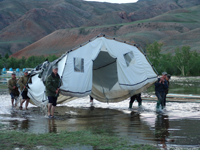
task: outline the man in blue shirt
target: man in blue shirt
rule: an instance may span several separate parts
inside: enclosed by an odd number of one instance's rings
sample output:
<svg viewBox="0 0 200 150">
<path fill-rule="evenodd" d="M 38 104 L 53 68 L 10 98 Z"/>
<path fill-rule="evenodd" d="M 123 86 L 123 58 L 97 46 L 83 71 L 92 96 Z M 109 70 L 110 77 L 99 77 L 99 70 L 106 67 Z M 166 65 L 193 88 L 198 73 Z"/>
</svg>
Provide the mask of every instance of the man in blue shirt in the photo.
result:
<svg viewBox="0 0 200 150">
<path fill-rule="evenodd" d="M 164 103 L 165 93 L 166 95 L 165 91 L 168 89 L 168 85 L 166 80 L 167 72 L 163 72 L 162 75 L 162 77 L 160 78 L 158 78 L 158 80 L 155 84 L 155 93 L 158 99 L 156 108 L 158 112 L 160 105 L 161 105 L 162 110 L 164 107 Z"/>
</svg>

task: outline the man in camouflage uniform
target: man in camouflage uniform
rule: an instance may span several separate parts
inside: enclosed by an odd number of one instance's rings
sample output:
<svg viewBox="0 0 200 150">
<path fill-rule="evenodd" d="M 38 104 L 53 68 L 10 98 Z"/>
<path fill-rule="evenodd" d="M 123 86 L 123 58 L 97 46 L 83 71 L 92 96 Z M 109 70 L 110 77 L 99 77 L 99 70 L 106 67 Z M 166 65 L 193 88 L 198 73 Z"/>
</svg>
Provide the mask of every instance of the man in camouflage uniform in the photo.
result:
<svg viewBox="0 0 200 150">
<path fill-rule="evenodd" d="M 27 110 L 29 109 L 27 109 L 30 99 L 27 95 L 28 91 L 28 86 L 27 85 L 28 81 L 30 84 L 31 82 L 30 78 L 29 80 L 30 76 L 29 77 L 28 72 L 26 69 L 24 72 L 24 76 L 23 76 L 19 79 L 18 84 L 20 85 L 20 89 L 22 93 L 21 96 L 22 94 L 23 99 L 20 104 L 19 110 L 20 108 L 22 111 L 22 106 L 25 101 L 26 101 L 25 108 Z"/>
<path fill-rule="evenodd" d="M 46 82 L 46 94 L 48 97 L 49 102 L 48 107 L 48 117 L 50 118 L 54 118 L 54 113 L 57 102 L 57 98 L 59 95 L 59 89 L 61 85 L 59 84 L 61 84 L 60 79 L 60 77 L 58 73 L 58 68 L 57 66 L 53 66 L 52 71 L 52 73 L 47 77 Z"/>
<path fill-rule="evenodd" d="M 16 107 L 16 102 L 14 106 L 14 98 L 16 101 L 16 99 L 19 95 L 18 87 L 17 86 L 17 82 L 16 75 L 13 71 L 12 76 L 13 77 L 9 80 L 7 84 L 8 84 L 9 94 L 10 92 L 11 97 L 11 101 L 12 107 Z"/>
</svg>

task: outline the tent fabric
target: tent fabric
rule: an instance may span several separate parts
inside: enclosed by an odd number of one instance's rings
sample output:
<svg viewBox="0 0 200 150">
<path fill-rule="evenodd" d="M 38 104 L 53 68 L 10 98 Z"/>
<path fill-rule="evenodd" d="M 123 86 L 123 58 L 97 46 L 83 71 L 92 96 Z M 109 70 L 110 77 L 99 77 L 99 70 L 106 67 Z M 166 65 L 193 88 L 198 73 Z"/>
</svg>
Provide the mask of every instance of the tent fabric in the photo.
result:
<svg viewBox="0 0 200 150">
<path fill-rule="evenodd" d="M 152 85 L 157 79 L 157 75 L 154 71 L 144 55 L 137 47 L 132 45 L 120 42 L 116 40 L 110 39 L 103 37 L 99 37 L 72 51 L 69 51 L 58 59 L 53 62 L 49 63 L 48 67 L 40 70 L 46 73 L 43 73 L 41 78 L 37 75 L 33 76 L 32 79 L 33 83 L 30 87 L 30 96 L 40 102 L 44 99 L 45 91 L 45 87 L 44 83 L 46 78 L 51 72 L 53 65 L 58 65 L 58 72 L 61 77 L 61 81 L 62 81 L 60 89 L 61 96 L 58 99 L 58 101 L 62 102 L 73 99 L 75 97 L 81 97 L 85 96 L 90 95 L 94 98 L 102 102 L 118 102 L 123 100 L 131 96 L 142 92 Z"/>
<path fill-rule="evenodd" d="M 96 58 L 99 52 L 100 47 L 101 49 L 102 42 L 98 40 L 94 40 L 86 45 L 74 51 L 69 53 L 68 56 L 66 64 L 67 64 L 65 70 L 66 70 L 63 74 L 62 81 L 63 83 L 60 89 L 62 94 L 71 96 L 80 97 L 88 95 L 91 93 L 92 85 L 92 70 L 93 62 L 92 60 Z M 77 58 L 84 60 L 82 65 L 84 66 L 83 71 L 77 71 L 75 70 L 75 66 Z"/>
<path fill-rule="evenodd" d="M 105 100 L 111 99 L 115 94 L 109 95 L 108 93 L 115 91 L 114 93 L 121 91 L 127 95 L 131 96 L 130 91 L 135 90 L 135 91 L 141 88 L 147 84 L 153 82 L 157 80 L 157 76 L 143 54 L 135 47 L 130 45 L 113 40 L 108 39 L 101 37 L 91 42 L 68 54 L 67 64 L 66 68 L 67 72 L 64 72 L 62 81 L 64 83 L 61 88 L 61 93 L 72 96 L 79 97 L 90 95 L 92 91 L 92 85 L 97 87 L 93 87 L 99 91 L 103 96 Z M 76 58 L 80 58 L 84 60 L 84 72 L 79 72 L 75 71 L 75 62 Z M 127 62 L 125 54 L 131 54 L 132 58 L 129 57 L 129 64 L 127 67 Z M 123 98 L 122 94 L 120 94 L 119 98 Z M 92 95 L 98 95 L 97 94 Z"/>
<path fill-rule="evenodd" d="M 43 82 L 38 76 L 40 74 L 36 74 L 38 75 L 32 76 L 32 83 L 27 85 L 29 86 L 29 87 L 28 94 L 28 95 L 31 99 L 31 103 L 41 107 L 46 106 L 48 103 L 48 99 L 46 95 L 46 90 L 45 86 Z M 65 96 L 61 94 L 60 93 L 57 101 L 58 104 L 65 102 L 70 101 L 74 99 L 75 99 L 75 97 L 67 96 Z"/>
</svg>

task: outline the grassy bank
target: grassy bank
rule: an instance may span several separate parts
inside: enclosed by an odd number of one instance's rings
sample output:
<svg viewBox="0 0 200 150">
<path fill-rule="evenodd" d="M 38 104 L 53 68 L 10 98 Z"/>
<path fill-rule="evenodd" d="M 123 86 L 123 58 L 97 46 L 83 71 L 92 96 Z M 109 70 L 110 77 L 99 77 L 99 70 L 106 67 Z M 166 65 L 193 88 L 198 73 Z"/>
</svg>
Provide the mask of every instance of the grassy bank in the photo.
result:
<svg viewBox="0 0 200 150">
<path fill-rule="evenodd" d="M 37 134 L 27 133 L 20 131 L 16 131 L 0 130 L 0 149 L 3 150 L 18 148 L 31 149 L 35 149 L 37 145 L 38 146 L 44 146 L 49 148 L 47 149 L 60 149 L 69 147 L 77 145 L 80 147 L 83 145 L 90 146 L 94 147 L 94 149 L 104 149 L 108 150 L 111 149 L 122 150 L 120 149 L 127 150 L 137 149 L 142 150 L 153 150 L 157 149 L 156 147 L 149 145 L 143 145 L 139 144 L 133 145 L 128 141 L 128 139 L 123 138 L 123 139 L 112 135 L 112 136 L 105 132 L 97 133 L 95 133 L 89 130 L 85 131 L 81 131 L 71 132 L 66 131 L 59 133 L 55 133 Z M 2 124 L 1 126 L 0 124 L 0 128 L 3 128 Z"/>
</svg>

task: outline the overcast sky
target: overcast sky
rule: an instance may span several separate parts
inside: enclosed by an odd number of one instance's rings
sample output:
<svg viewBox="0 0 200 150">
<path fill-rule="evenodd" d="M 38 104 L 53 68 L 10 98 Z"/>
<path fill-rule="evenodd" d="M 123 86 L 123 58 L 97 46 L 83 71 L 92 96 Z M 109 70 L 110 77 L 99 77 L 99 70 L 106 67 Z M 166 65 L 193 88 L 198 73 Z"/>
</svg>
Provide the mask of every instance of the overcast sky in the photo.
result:
<svg viewBox="0 0 200 150">
<path fill-rule="evenodd" d="M 90 1 L 103 2 L 116 3 L 133 3 L 139 1 L 137 0 L 84 0 L 86 1 Z"/>
</svg>

